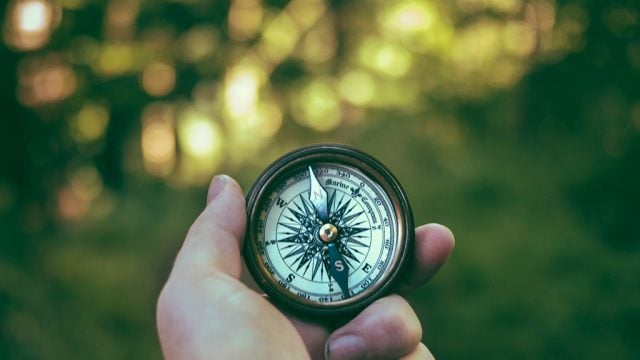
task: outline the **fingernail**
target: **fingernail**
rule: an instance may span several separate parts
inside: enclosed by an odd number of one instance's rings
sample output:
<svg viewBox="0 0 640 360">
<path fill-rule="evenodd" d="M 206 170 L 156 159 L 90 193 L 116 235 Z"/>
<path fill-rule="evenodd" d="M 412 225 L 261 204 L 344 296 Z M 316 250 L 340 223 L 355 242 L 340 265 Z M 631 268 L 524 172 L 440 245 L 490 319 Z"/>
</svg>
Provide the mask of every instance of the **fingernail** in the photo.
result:
<svg viewBox="0 0 640 360">
<path fill-rule="evenodd" d="M 346 335 L 329 341 L 325 347 L 325 360 L 347 360 L 364 359 L 367 354 L 367 349 L 365 341 L 361 337 L 353 335 Z"/>
<path fill-rule="evenodd" d="M 225 175 L 218 175 L 213 178 L 212 183 L 208 192 L 207 201 L 208 203 L 214 200 L 215 198 L 221 191 L 224 187 L 226 182 L 227 176 Z"/>
</svg>

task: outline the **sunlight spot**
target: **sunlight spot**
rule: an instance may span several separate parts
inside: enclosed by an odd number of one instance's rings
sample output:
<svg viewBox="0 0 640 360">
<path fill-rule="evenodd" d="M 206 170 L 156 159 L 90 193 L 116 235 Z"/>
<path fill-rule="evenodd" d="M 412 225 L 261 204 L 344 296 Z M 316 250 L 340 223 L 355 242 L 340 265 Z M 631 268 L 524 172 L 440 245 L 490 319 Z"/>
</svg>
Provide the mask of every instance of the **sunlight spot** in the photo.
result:
<svg viewBox="0 0 640 360">
<path fill-rule="evenodd" d="M 107 39 L 114 41 L 128 41 L 133 38 L 135 31 L 135 24 L 139 9 L 138 1 L 133 0 L 112 0 L 107 4 L 104 25 L 104 32 Z"/>
<path fill-rule="evenodd" d="M 260 87 L 266 80 L 266 75 L 263 70 L 256 66 L 250 65 L 239 65 L 231 69 L 227 74 L 225 78 L 225 88 L 224 92 L 225 108 L 228 114 L 233 118 L 240 118 L 253 112 L 258 101 Z"/>
<path fill-rule="evenodd" d="M 201 61 L 211 57 L 218 45 L 219 39 L 219 35 L 218 31 L 215 27 L 208 25 L 197 25 L 188 30 L 180 39 L 178 44 L 181 50 L 179 55 L 187 62 L 193 63 Z"/>
<path fill-rule="evenodd" d="M 363 71 L 357 70 L 353 70 L 344 74 L 340 79 L 338 87 L 341 97 L 353 104 L 361 106 L 369 104 L 373 98 L 376 85 L 371 75 Z"/>
<path fill-rule="evenodd" d="M 402 46 L 392 42 L 383 41 L 377 38 L 367 38 L 361 45 L 359 51 L 359 57 L 361 62 L 366 65 L 382 74 L 393 77 L 401 77 L 407 73 L 412 64 L 412 58 L 408 51 Z"/>
<path fill-rule="evenodd" d="M 294 21 L 286 11 L 282 11 L 279 15 L 274 18 L 266 27 L 263 33 L 262 40 L 259 45 L 258 49 L 260 53 L 265 59 L 274 64 L 280 62 L 292 52 L 300 36 L 299 31 Z"/>
<path fill-rule="evenodd" d="M 222 148 L 222 138 L 219 126 L 209 117 L 194 110 L 189 110 L 182 116 L 178 130 L 178 135 L 182 149 L 188 154 L 200 158 L 205 158 L 219 154 Z"/>
<path fill-rule="evenodd" d="M 504 28 L 503 34 L 506 50 L 512 54 L 521 57 L 526 57 L 530 55 L 534 52 L 536 45 L 536 33 L 527 23 L 519 21 L 509 21 Z"/>
<path fill-rule="evenodd" d="M 314 64 L 324 63 L 334 58 L 337 50 L 337 41 L 335 31 L 335 25 L 333 19 L 328 16 L 326 16 L 317 23 L 307 34 L 304 38 L 300 47 L 301 57 L 309 63 Z"/>
<path fill-rule="evenodd" d="M 168 94 L 173 88 L 175 84 L 176 75 L 174 67 L 166 63 L 160 62 L 154 62 L 145 67 L 142 73 L 142 77 L 141 81 L 144 89 L 149 95 L 160 97 Z"/>
<path fill-rule="evenodd" d="M 50 25 L 52 12 L 51 6 L 48 2 L 36 0 L 19 2 L 16 8 L 16 16 L 18 19 L 18 26 L 22 31 L 34 33 L 35 32 L 40 32 L 46 29 Z"/>
<path fill-rule="evenodd" d="M 19 84 L 17 94 L 21 103 L 28 106 L 34 106 L 54 103 L 59 102 L 69 97 L 75 92 L 77 85 L 77 79 L 73 70 L 69 64 L 64 61 L 62 57 L 56 54 L 52 54 L 42 58 L 27 58 L 21 61 L 18 67 L 18 72 Z"/>
<path fill-rule="evenodd" d="M 129 72 L 133 68 L 134 62 L 134 54 L 131 46 L 123 43 L 112 43 L 108 44 L 105 44 L 101 51 L 99 58 L 96 64 L 94 64 L 94 68 L 97 73 L 108 76 L 119 75 Z"/>
<path fill-rule="evenodd" d="M 500 55 L 502 28 L 496 21 L 485 18 L 477 21 L 469 25 L 464 29 L 455 37 L 455 41 L 452 45 L 452 55 L 453 64 L 465 71 L 481 70 L 496 59 Z"/>
<path fill-rule="evenodd" d="M 146 107 L 142 116 L 142 132 L 141 145 L 145 169 L 154 176 L 166 176 L 173 170 L 176 158 L 175 134 L 173 124 L 173 109 L 168 105 L 160 103 L 155 103 Z"/>
<path fill-rule="evenodd" d="M 258 104 L 253 112 L 247 114 L 240 118 L 232 119 L 228 122 L 230 130 L 240 137 L 244 137 L 248 139 L 267 138 L 274 135 L 279 129 L 282 123 L 282 111 L 273 101 L 263 101 Z"/>
<path fill-rule="evenodd" d="M 263 17 L 263 9 L 259 0 L 234 0 L 231 5 L 229 12 L 227 25 L 230 35 L 234 40 L 241 41 L 245 41 L 254 37 L 259 30 Z"/>
<path fill-rule="evenodd" d="M 388 32 L 394 34 L 411 34 L 428 31 L 433 21 L 433 11 L 426 2 L 416 1 L 402 1 L 393 3 L 387 10 L 382 12 L 380 20 L 382 27 Z"/>
<path fill-rule="evenodd" d="M 89 209 L 90 202 L 89 199 L 80 196 L 69 186 L 63 188 L 58 192 L 57 197 L 58 213 L 61 218 L 68 221 L 77 220 L 85 216 Z"/>
<path fill-rule="evenodd" d="M 177 126 L 178 134 L 178 143 L 181 150 L 180 155 L 180 160 L 177 164 L 176 175 L 172 180 L 181 185 L 203 184 L 210 181 L 212 175 L 223 159 L 224 153 L 224 147 L 227 141 L 223 134 L 219 125 L 211 116 L 197 110 L 190 104 L 179 110 Z M 241 152 L 242 149 L 235 149 Z"/>
<path fill-rule="evenodd" d="M 292 112 L 294 119 L 303 125 L 318 131 L 329 131 L 334 129 L 340 125 L 341 119 L 341 111 L 338 97 L 332 80 L 328 78 L 318 78 L 313 80 L 301 88 L 294 96 Z"/>
<path fill-rule="evenodd" d="M 10 2 L 7 8 L 6 16 L 4 26 L 4 37 L 6 42 L 10 45 L 19 50 L 33 50 L 41 47 L 49 41 L 52 32 L 54 28 L 59 22 L 61 15 L 59 6 L 53 4 L 49 1 L 43 0 L 19 0 Z"/>
<path fill-rule="evenodd" d="M 74 140 L 80 143 L 88 143 L 99 139 L 104 136 L 109 120 L 109 111 L 105 106 L 94 103 L 86 103 L 70 120 L 70 133 Z"/>
<path fill-rule="evenodd" d="M 103 189 L 103 183 L 102 178 L 94 166 L 89 165 L 80 168 L 74 171 L 70 179 L 70 187 L 77 196 L 91 201 L 99 196 Z"/>
<path fill-rule="evenodd" d="M 86 165 L 72 170 L 68 175 L 69 181 L 68 185 L 59 190 L 57 196 L 57 201 L 58 213 L 61 218 L 68 221 L 78 220 L 84 217 L 88 212 L 92 203 L 103 191 L 103 181 L 101 176 L 95 167 L 91 165 Z"/>
</svg>

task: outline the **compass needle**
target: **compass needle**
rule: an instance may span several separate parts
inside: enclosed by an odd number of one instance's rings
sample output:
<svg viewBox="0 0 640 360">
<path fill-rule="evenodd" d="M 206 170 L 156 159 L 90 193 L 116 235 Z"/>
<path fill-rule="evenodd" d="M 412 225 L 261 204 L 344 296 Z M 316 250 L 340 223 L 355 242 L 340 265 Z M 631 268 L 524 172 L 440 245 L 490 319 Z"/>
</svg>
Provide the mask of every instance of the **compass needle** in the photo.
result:
<svg viewBox="0 0 640 360">
<path fill-rule="evenodd" d="M 348 284 L 348 279 L 349 267 L 347 263 L 340 254 L 336 247 L 333 243 L 328 246 L 328 250 L 329 254 L 331 267 L 330 272 L 331 277 L 337 282 L 343 293 L 345 299 L 350 297 L 350 294 Z"/>
<path fill-rule="evenodd" d="M 329 218 L 328 213 L 328 196 L 327 192 L 321 185 L 315 175 L 311 166 L 308 167 L 310 182 L 310 190 L 309 199 L 313 205 L 317 213 L 319 219 L 323 222 L 327 222 Z"/>
</svg>

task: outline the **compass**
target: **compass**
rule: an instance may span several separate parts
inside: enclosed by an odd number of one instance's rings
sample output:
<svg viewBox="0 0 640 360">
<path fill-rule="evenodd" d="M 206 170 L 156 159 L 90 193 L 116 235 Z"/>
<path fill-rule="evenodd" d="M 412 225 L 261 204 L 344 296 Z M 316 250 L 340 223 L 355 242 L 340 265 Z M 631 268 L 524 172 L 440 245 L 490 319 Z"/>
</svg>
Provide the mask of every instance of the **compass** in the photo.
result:
<svg viewBox="0 0 640 360">
<path fill-rule="evenodd" d="M 293 310 L 316 315 L 335 315 L 356 312 L 390 291 L 394 283 L 400 276 L 413 248 L 413 217 L 407 197 L 399 183 L 389 170 L 375 158 L 358 150 L 341 145 L 323 144 L 304 147 L 284 155 L 269 166 L 259 177 L 247 196 L 248 223 L 244 248 L 244 258 L 250 272 L 258 284 L 272 300 Z"/>
</svg>

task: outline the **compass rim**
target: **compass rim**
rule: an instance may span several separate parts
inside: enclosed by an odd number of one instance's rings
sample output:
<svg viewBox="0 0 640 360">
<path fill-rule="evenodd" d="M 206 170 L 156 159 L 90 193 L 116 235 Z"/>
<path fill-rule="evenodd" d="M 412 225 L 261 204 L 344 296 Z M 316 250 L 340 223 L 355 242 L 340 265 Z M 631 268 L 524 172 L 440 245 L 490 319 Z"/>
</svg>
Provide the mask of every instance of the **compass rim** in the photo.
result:
<svg viewBox="0 0 640 360">
<path fill-rule="evenodd" d="M 362 151 L 346 145 L 338 144 L 315 144 L 299 148 L 282 155 L 268 166 L 260 175 L 248 193 L 246 202 L 247 208 L 247 225 L 243 253 L 248 270 L 260 288 L 270 297 L 274 298 L 289 309 L 300 313 L 318 315 L 340 315 L 359 311 L 377 299 L 389 293 L 402 275 L 413 254 L 414 246 L 414 230 L 413 215 L 409 201 L 404 190 L 395 176 L 387 167 L 374 157 Z M 322 163 L 339 164 L 351 167 L 361 172 L 380 187 L 388 197 L 396 216 L 397 232 L 395 241 L 404 243 L 396 246 L 396 254 L 382 276 L 382 284 L 375 284 L 358 295 L 363 294 L 356 300 L 345 299 L 329 303 L 306 301 L 287 290 L 283 290 L 267 277 L 271 276 L 261 260 L 256 243 L 257 238 L 255 221 L 258 217 L 258 211 L 266 196 L 276 189 L 276 180 L 285 178 L 301 168 L 306 167 L 310 163 Z"/>
</svg>

